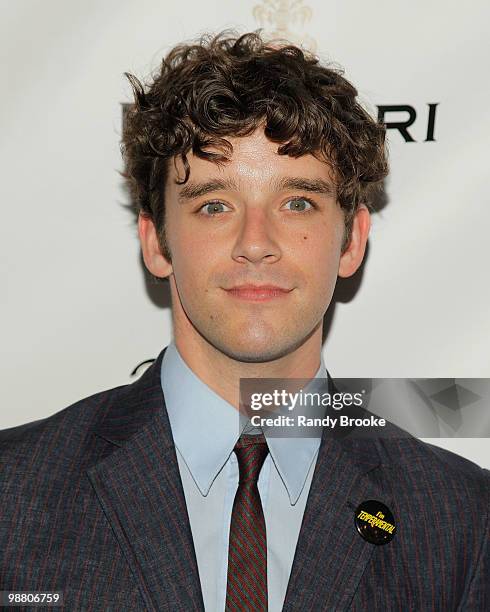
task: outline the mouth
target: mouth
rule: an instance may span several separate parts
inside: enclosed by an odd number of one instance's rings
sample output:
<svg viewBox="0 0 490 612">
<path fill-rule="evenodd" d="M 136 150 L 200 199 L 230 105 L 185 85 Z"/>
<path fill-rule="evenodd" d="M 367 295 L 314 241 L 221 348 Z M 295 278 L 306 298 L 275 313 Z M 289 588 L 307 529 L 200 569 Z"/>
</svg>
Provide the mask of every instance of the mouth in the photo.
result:
<svg viewBox="0 0 490 612">
<path fill-rule="evenodd" d="M 227 294 L 236 299 L 251 301 L 259 301 L 261 302 L 279 298 L 283 298 L 289 294 L 294 289 L 285 289 L 281 287 L 269 285 L 263 285 L 259 286 L 253 285 L 244 285 L 238 286 L 226 290 Z"/>
</svg>

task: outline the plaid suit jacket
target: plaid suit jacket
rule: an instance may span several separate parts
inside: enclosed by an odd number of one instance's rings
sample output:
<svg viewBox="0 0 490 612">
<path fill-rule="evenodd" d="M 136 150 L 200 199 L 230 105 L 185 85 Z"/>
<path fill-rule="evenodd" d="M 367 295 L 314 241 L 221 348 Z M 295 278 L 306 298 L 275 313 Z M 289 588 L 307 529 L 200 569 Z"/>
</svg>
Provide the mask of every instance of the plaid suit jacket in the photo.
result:
<svg viewBox="0 0 490 612">
<path fill-rule="evenodd" d="M 0 432 L 0 590 L 62 591 L 67 611 L 188 611 L 204 610 L 195 553 L 173 440 L 161 388 L 160 371 L 164 351 L 137 382 L 92 395 L 45 419 Z M 409 437 L 382 439 L 324 439 L 320 448 L 286 594 L 283 611 L 435 611 L 481 611 L 490 609 L 489 546 L 490 472 L 454 454 Z M 398 530 L 392 542 L 379 547 L 364 540 L 354 527 L 354 510 L 363 500 L 380 500 L 394 512 Z"/>
</svg>

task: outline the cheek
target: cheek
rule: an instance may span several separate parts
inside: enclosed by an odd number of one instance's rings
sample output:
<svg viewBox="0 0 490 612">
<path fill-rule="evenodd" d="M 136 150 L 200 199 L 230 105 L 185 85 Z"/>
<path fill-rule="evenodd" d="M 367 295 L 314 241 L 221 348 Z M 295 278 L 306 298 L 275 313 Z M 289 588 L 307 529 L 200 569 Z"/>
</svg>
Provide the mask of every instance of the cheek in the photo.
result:
<svg viewBox="0 0 490 612">
<path fill-rule="evenodd" d="M 208 293 L 210 285 L 214 282 L 212 276 L 214 271 L 219 268 L 219 264 L 223 262 L 223 257 L 220 257 L 216 244 L 211 247 L 209 238 L 204 238 L 200 239 L 194 234 L 188 233 L 188 235 L 183 234 L 174 243 L 176 246 L 173 252 L 173 271 L 180 291 L 184 293 L 187 300 L 199 299 L 197 294 L 204 293 Z"/>
<path fill-rule="evenodd" d="M 295 243 L 292 247 L 292 255 L 296 248 L 298 255 L 304 258 L 307 257 L 310 261 L 315 259 L 323 261 L 328 260 L 335 259 L 337 255 L 340 255 L 341 242 L 342 236 L 340 232 L 329 231 L 320 225 L 315 231 L 304 231 L 296 238 Z"/>
<path fill-rule="evenodd" d="M 301 258 L 296 260 L 302 268 L 304 273 L 321 286 L 330 285 L 337 277 L 340 259 L 341 239 L 342 235 L 338 232 L 334 233 L 326 231 L 322 232 L 302 232 L 297 243 L 298 252 L 291 255 Z"/>
</svg>

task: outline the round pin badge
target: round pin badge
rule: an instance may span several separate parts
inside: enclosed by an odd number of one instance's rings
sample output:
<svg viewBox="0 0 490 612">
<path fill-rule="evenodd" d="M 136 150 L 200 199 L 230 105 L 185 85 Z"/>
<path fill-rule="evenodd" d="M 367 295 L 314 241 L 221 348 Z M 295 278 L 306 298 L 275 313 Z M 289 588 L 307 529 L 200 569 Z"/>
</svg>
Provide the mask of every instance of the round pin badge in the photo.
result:
<svg viewBox="0 0 490 612">
<path fill-rule="evenodd" d="M 367 541 L 376 545 L 383 545 L 389 543 L 393 538 L 396 531 L 396 527 L 394 517 L 388 507 L 381 502 L 376 500 L 368 500 L 362 502 L 357 508 L 355 512 L 355 522 L 357 530 L 362 537 Z"/>
</svg>

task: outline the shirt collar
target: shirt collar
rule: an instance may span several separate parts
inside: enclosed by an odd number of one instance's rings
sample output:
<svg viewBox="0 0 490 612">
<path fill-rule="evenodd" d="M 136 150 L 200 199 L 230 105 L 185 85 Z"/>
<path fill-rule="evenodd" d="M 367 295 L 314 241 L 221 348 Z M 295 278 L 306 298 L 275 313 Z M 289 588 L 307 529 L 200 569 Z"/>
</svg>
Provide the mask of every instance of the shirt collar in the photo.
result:
<svg viewBox="0 0 490 612">
<path fill-rule="evenodd" d="M 173 340 L 168 346 L 162 359 L 161 374 L 161 383 L 174 441 L 192 476 L 202 495 L 207 495 L 214 480 L 228 459 L 240 435 L 239 415 L 235 407 L 219 396 L 192 371 L 181 356 Z M 296 503 L 304 486 L 311 465 L 320 445 L 320 437 L 305 438 L 297 437 L 281 438 L 266 436 L 268 446 L 273 461 L 287 490 L 292 505 Z M 328 378 L 327 372 L 321 355 L 321 364 L 314 378 Z"/>
</svg>

